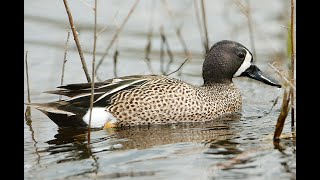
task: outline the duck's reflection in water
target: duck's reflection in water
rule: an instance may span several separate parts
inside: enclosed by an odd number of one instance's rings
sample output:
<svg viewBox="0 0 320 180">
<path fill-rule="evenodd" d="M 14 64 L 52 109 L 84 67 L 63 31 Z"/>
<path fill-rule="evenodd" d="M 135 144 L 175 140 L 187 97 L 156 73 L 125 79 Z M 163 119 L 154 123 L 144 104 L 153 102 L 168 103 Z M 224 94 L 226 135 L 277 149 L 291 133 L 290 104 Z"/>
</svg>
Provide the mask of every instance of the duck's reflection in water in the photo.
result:
<svg viewBox="0 0 320 180">
<path fill-rule="evenodd" d="M 237 136 L 234 128 L 229 128 L 232 126 L 232 122 L 240 120 L 240 115 L 238 114 L 231 117 L 203 123 L 186 123 L 166 125 L 139 126 L 135 127 L 119 128 L 96 130 L 91 130 L 91 143 L 88 147 L 88 129 L 73 129 L 65 128 L 59 129 L 54 139 L 47 142 L 50 146 L 45 150 L 52 153 L 57 153 L 69 151 L 72 151 L 75 156 L 71 159 L 82 159 L 92 156 L 92 152 L 97 152 L 109 150 L 142 149 L 150 148 L 154 146 L 179 143 L 184 142 L 200 142 L 205 144 L 212 144 L 208 147 L 214 147 L 220 143 L 218 142 L 225 142 L 230 140 Z"/>
</svg>

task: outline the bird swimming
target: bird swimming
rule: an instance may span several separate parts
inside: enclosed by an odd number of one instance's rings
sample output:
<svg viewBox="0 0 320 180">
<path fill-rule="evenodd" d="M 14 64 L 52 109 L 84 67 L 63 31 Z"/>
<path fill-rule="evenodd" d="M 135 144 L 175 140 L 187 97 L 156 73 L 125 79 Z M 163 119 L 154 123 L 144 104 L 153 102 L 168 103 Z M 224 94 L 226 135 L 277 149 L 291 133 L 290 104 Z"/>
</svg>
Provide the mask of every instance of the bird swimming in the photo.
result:
<svg viewBox="0 0 320 180">
<path fill-rule="evenodd" d="M 244 46 L 238 42 L 227 40 L 223 40 L 214 44 L 207 53 L 202 68 L 203 85 L 197 86 L 177 79 L 162 75 L 137 75 L 118 77 L 99 82 L 94 83 L 94 100 L 90 127 L 94 128 L 115 127 L 144 125 L 163 124 L 170 124 L 182 122 L 204 122 L 213 120 L 223 115 L 242 111 L 242 98 L 239 90 L 234 84 L 232 79 L 238 77 L 245 76 L 275 87 L 282 88 L 279 83 L 262 72 L 257 66 L 253 64 L 253 57 L 251 52 Z M 60 86 L 58 90 L 49 91 L 45 92 L 69 97 L 58 101 L 44 103 L 27 104 L 39 110 L 49 117 L 52 121 L 60 127 L 68 127 L 83 128 L 88 127 L 89 121 L 91 90 L 91 83 L 79 83 Z"/>
</svg>

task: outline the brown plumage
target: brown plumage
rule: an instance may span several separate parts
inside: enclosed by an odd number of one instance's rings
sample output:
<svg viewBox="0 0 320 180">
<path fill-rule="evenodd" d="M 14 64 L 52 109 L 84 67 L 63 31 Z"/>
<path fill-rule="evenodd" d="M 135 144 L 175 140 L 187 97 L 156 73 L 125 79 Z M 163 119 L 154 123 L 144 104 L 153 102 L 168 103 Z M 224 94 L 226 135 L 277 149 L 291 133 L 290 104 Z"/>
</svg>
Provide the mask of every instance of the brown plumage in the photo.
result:
<svg viewBox="0 0 320 180">
<path fill-rule="evenodd" d="M 203 122 L 210 121 L 223 115 L 241 112 L 242 104 L 242 100 L 240 92 L 232 82 L 232 78 L 240 76 L 246 76 L 273 86 L 282 87 L 276 81 L 263 74 L 252 62 L 253 58 L 249 50 L 239 43 L 231 41 L 221 41 L 212 46 L 205 59 L 203 66 L 203 74 L 204 84 L 200 86 L 196 86 L 180 80 L 160 75 L 143 75 L 127 76 L 111 79 L 101 82 L 95 83 L 94 107 L 98 110 L 93 112 L 97 123 L 92 123 L 98 127 L 103 127 L 109 120 L 117 126 L 132 126 L 141 125 L 164 124 L 184 122 Z M 31 104 L 36 108 L 43 112 L 60 127 L 86 127 L 88 123 L 87 116 L 90 103 L 91 89 L 91 83 L 84 83 L 80 84 L 72 84 L 59 87 L 59 90 L 49 91 L 47 93 L 63 95 L 70 97 L 61 101 L 39 104 Z"/>
</svg>

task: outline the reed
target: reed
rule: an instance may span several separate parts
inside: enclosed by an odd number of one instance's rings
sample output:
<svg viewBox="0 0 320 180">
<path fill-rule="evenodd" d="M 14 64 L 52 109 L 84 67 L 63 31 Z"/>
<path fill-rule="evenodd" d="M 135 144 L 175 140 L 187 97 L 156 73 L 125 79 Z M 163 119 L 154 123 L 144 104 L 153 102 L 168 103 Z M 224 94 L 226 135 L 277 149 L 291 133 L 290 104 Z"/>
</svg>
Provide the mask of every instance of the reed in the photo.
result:
<svg viewBox="0 0 320 180">
<path fill-rule="evenodd" d="M 294 33 L 295 35 L 294 28 L 294 23 L 295 23 L 294 19 L 295 5 L 294 0 L 291 0 L 291 26 L 290 30 L 291 48 L 291 71 L 290 75 L 291 83 L 294 87 L 295 83 L 295 79 L 294 77 L 295 71 L 295 50 Z M 291 90 L 291 94 L 290 92 L 291 98 L 291 126 L 294 127 L 295 119 L 295 91 Z"/>
<path fill-rule="evenodd" d="M 149 9 L 151 10 L 150 13 L 151 15 L 149 21 L 149 30 L 147 36 L 147 44 L 145 48 L 145 58 L 144 60 L 148 62 L 148 68 L 150 64 L 150 56 L 149 58 L 151 51 L 152 45 L 153 29 L 153 25 L 152 27 L 154 15 L 155 3 L 156 2 L 152 1 L 152 8 Z"/>
<path fill-rule="evenodd" d="M 196 17 L 197 23 L 199 30 L 200 38 L 203 46 L 204 44 L 205 46 L 205 38 L 203 34 L 204 33 L 202 29 L 202 26 L 199 13 L 197 2 L 197 0 L 194 0 L 195 15 Z M 204 55 L 207 53 L 203 53 Z"/>
<path fill-rule="evenodd" d="M 170 17 L 172 23 L 175 29 L 175 32 L 178 39 L 182 46 L 184 53 L 187 57 L 189 59 L 193 58 L 192 57 L 192 55 L 190 51 L 188 50 L 187 45 L 182 35 L 181 34 L 181 28 L 180 28 L 173 22 L 174 18 L 172 11 L 171 11 L 169 6 L 166 0 L 162 0 L 161 2 L 163 3 L 166 8 L 167 11 Z"/>
<path fill-rule="evenodd" d="M 108 54 L 109 51 L 112 46 L 118 37 L 120 33 L 124 27 L 129 18 L 134 11 L 136 7 L 139 2 L 139 0 L 136 0 L 134 4 L 130 10 L 128 14 L 120 26 L 117 30 L 109 44 L 106 49 L 105 52 L 100 59 L 98 63 L 95 72 L 96 70 L 95 74 L 96 74 L 103 61 Z"/>
<path fill-rule="evenodd" d="M 294 39 L 294 0 L 291 0 L 291 16 L 290 23 L 291 23 L 289 31 L 290 36 L 289 37 L 290 42 L 288 45 L 290 46 L 291 66 L 289 69 L 289 80 L 286 78 L 284 78 L 289 86 L 290 84 L 289 91 L 289 96 L 288 94 L 286 88 L 283 96 L 283 100 L 280 114 L 278 118 L 274 134 L 274 141 L 279 141 L 285 121 L 286 116 L 287 117 L 289 111 L 291 108 L 291 126 L 292 130 L 294 128 L 295 112 L 294 100 L 295 96 L 295 89 L 294 68 L 295 60 Z M 290 109 L 289 107 L 289 101 L 290 103 Z"/>
<path fill-rule="evenodd" d="M 150 57 L 149 57 L 151 52 L 152 40 L 151 42 L 152 36 L 153 32 L 152 34 L 152 29 L 151 29 L 148 34 L 147 40 L 147 44 L 145 48 L 145 57 L 146 61 L 150 62 Z"/>
<path fill-rule="evenodd" d="M 69 21 L 70 25 L 74 38 L 78 51 L 82 65 L 86 78 L 88 82 L 91 82 L 90 76 L 88 72 L 87 66 L 84 58 L 82 49 L 80 43 L 79 39 L 78 34 L 74 25 L 73 18 L 70 10 L 67 3 L 67 0 L 63 0 L 65 6 Z"/>
<path fill-rule="evenodd" d="M 253 25 L 252 15 L 250 6 L 250 2 L 251 1 L 247 0 L 247 4 L 246 6 L 243 4 L 238 0 L 234 0 L 235 4 L 239 7 L 240 11 L 245 15 L 247 19 L 247 23 L 249 31 L 249 36 L 252 52 L 253 56 L 256 57 L 256 53 L 254 40 Z"/>
<path fill-rule="evenodd" d="M 151 66 L 150 61 L 149 61 L 144 58 L 141 59 L 146 63 L 146 64 L 148 68 L 148 69 L 152 75 L 153 73 L 154 75 L 154 72 Z"/>
<path fill-rule="evenodd" d="M 250 2 L 251 1 L 247 0 L 247 10 L 248 12 L 247 21 L 249 32 L 250 41 L 252 52 L 254 57 L 256 57 L 255 43 L 254 40 L 253 25 L 252 25 L 253 23 L 251 10 L 250 6 Z"/>
<path fill-rule="evenodd" d="M 165 75 L 163 74 L 165 74 L 164 67 L 164 57 L 165 53 L 164 49 L 165 41 L 165 37 L 163 33 L 163 28 L 161 25 L 160 30 L 160 34 L 161 40 L 160 44 L 161 42 L 160 47 L 160 70 L 161 74 Z"/>
<path fill-rule="evenodd" d="M 117 63 L 118 59 L 117 61 L 119 53 L 118 49 L 116 49 L 116 50 L 113 57 L 114 66 L 113 70 L 114 68 L 114 77 L 118 77 L 117 74 Z"/>
<path fill-rule="evenodd" d="M 83 0 L 78 0 L 81 2 L 85 5 L 93 10 L 94 10 L 94 7 L 85 1 Z"/>
<path fill-rule="evenodd" d="M 151 60 L 149 56 L 150 56 L 152 44 L 151 38 L 152 40 L 152 30 L 150 30 L 148 34 L 148 40 L 145 50 L 145 58 L 142 58 L 147 65 L 149 70 L 149 71 L 153 73 L 153 72 L 150 62 Z"/>
<path fill-rule="evenodd" d="M 163 75 L 167 74 L 174 59 L 173 58 L 173 54 L 170 48 L 168 41 L 164 32 L 164 29 L 162 25 L 160 28 L 161 43 L 160 52 L 160 70 Z M 163 68 L 164 62 L 164 53 L 166 52 L 168 56 L 169 56 L 169 61 L 166 66 L 166 68 L 164 71 L 164 66 Z M 166 48 L 166 51 L 165 50 L 164 52 L 164 48 Z"/>
<path fill-rule="evenodd" d="M 70 28 L 67 32 L 67 37 L 64 49 L 64 55 L 62 67 L 61 80 L 60 84 L 62 87 L 64 80 L 65 64 L 66 64 L 67 60 L 67 53 L 68 45 L 70 34 Z M 59 97 L 59 100 L 61 100 L 62 96 L 61 94 Z"/>
<path fill-rule="evenodd" d="M 209 40 L 207 26 L 206 13 L 205 8 L 205 4 L 204 0 L 201 0 L 201 4 L 202 14 L 204 30 L 205 36 L 205 42 L 204 46 L 206 54 L 209 50 Z"/>
<path fill-rule="evenodd" d="M 27 83 L 27 97 L 28 103 L 31 103 L 30 91 L 29 80 L 28 65 L 28 51 L 26 51 L 25 56 L 26 73 Z M 27 106 L 25 113 L 25 115 L 27 123 L 31 122 L 31 110 L 30 106 Z"/>
<path fill-rule="evenodd" d="M 187 59 L 185 59 L 181 65 L 174 71 L 166 75 L 167 76 L 168 76 L 175 73 L 180 70 L 183 65 L 189 60 Z"/>
<path fill-rule="evenodd" d="M 274 65 L 274 63 L 270 64 L 269 62 L 268 64 L 273 70 L 274 68 L 274 70 L 279 76 L 283 78 L 288 85 L 295 91 L 296 90 L 295 86 L 291 83 L 292 82 L 288 80 L 285 75 L 280 72 Z"/>
<path fill-rule="evenodd" d="M 95 74 L 95 63 L 96 51 L 97 33 L 97 0 L 95 0 L 94 7 L 94 37 L 93 48 L 92 69 L 92 74 L 91 89 L 90 106 L 89 122 L 88 129 L 88 146 L 90 145 L 90 141 L 91 137 L 90 138 L 91 132 L 91 126 L 92 112 L 94 97 L 94 92 Z"/>
<path fill-rule="evenodd" d="M 161 30 L 162 31 L 161 34 L 162 34 L 161 36 L 163 40 L 164 44 L 166 48 L 166 52 L 169 58 L 169 62 L 167 63 L 165 73 L 167 73 L 169 71 L 170 67 L 174 60 L 173 55 L 173 54 L 170 48 L 169 43 L 164 32 L 164 30 L 162 27 Z"/>
<path fill-rule="evenodd" d="M 35 149 L 35 152 L 37 156 L 37 164 L 41 163 L 40 162 L 40 156 L 37 145 L 37 142 L 34 135 L 35 134 L 32 126 L 31 113 L 31 107 L 29 106 L 26 107 L 25 116 L 26 124 L 27 124 L 31 133 L 31 139 L 32 139 L 34 143 L 33 145 Z M 31 97 L 30 92 L 29 79 L 28 62 L 28 51 L 26 51 L 25 58 L 26 71 L 27 85 L 27 98 L 29 105 L 31 102 Z"/>
<path fill-rule="evenodd" d="M 288 94 L 287 89 L 284 89 L 284 91 L 282 105 L 280 114 L 277 120 L 276 126 L 273 139 L 275 141 L 279 141 L 280 139 L 281 134 L 284 126 L 285 120 L 288 114 L 289 110 L 288 105 L 289 105 L 291 90 L 292 92 L 292 88 L 290 88 L 289 95 Z"/>
</svg>

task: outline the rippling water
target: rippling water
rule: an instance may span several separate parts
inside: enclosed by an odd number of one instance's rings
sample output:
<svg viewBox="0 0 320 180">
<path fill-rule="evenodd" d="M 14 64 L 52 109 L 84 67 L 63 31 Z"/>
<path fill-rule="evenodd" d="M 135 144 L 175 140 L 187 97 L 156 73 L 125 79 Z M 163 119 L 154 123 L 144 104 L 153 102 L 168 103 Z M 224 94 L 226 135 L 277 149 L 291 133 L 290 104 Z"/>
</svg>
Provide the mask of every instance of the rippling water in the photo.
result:
<svg viewBox="0 0 320 180">
<path fill-rule="evenodd" d="M 24 130 L 24 179 L 227 179 L 296 179 L 296 150 L 295 139 L 290 138 L 295 131 L 290 128 L 290 113 L 283 131 L 283 139 L 276 145 L 272 139 L 276 122 L 280 109 L 283 91 L 245 78 L 234 79 L 236 85 L 240 88 L 243 96 L 243 111 L 241 119 L 219 120 L 204 124 L 185 124 L 117 129 L 91 131 L 91 145 L 87 144 L 87 130 L 60 129 L 49 119 L 39 111 L 32 109 L 31 124 L 25 123 Z M 118 40 L 110 50 L 98 74 L 101 79 L 114 78 L 113 65 L 113 54 L 117 48 L 119 52 L 117 71 L 117 75 L 148 74 L 152 72 L 143 60 L 147 43 L 147 36 L 151 27 L 153 28 L 152 45 L 150 56 L 152 71 L 159 74 L 161 68 L 159 57 L 161 45 L 160 29 L 162 25 L 175 59 L 169 70 L 174 71 L 185 59 L 183 48 L 175 34 L 175 27 L 180 26 L 182 35 L 193 57 L 181 70 L 181 77 L 176 72 L 173 76 L 193 84 L 202 84 L 201 71 L 203 56 L 203 49 L 195 15 L 194 1 L 167 1 L 167 5 L 159 1 L 145 1 L 141 0 L 120 35 Z M 276 61 L 285 69 L 287 59 L 287 30 L 283 27 L 288 25 L 290 5 L 287 1 L 250 1 L 254 32 L 254 49 L 250 41 L 247 19 L 235 1 L 205 1 L 210 44 L 222 39 L 231 39 L 240 42 L 249 48 L 255 50 L 255 62 L 263 71 L 280 80 L 274 71 L 267 64 Z M 28 53 L 31 102 L 45 102 L 59 99 L 59 97 L 41 93 L 59 86 L 66 38 L 69 25 L 66 13 L 62 1 L 34 1 L 26 0 L 25 5 L 25 49 Z M 106 31 L 98 37 L 97 60 L 101 57 L 113 36 L 134 3 L 130 1 L 98 1 L 98 19 L 99 29 L 106 27 Z M 92 59 L 93 36 L 93 12 L 91 7 L 80 1 L 68 1 L 80 38 L 87 62 Z M 68 50 L 64 84 L 86 82 L 75 45 L 71 34 Z M 25 102 L 27 102 L 27 88 L 25 88 Z M 172 12 L 173 18 L 168 15 L 168 9 Z M 169 57 L 165 56 L 164 60 L 168 63 Z M 91 5 L 94 1 L 84 1 Z M 238 1 L 244 4 L 249 1 Z M 278 97 L 278 103 L 273 105 Z"/>
</svg>

